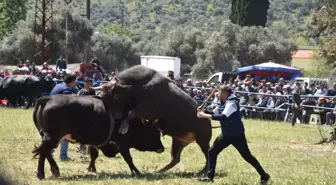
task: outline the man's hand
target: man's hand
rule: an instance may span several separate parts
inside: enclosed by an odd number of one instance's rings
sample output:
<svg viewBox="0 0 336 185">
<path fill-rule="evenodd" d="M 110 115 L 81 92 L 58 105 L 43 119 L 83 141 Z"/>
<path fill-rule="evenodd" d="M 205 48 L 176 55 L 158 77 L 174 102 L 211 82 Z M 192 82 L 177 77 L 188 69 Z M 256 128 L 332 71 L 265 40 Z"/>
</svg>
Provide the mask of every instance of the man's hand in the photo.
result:
<svg viewBox="0 0 336 185">
<path fill-rule="evenodd" d="M 199 106 L 197 109 L 197 112 L 203 111 L 203 109 L 204 111 L 203 106 Z"/>
<path fill-rule="evenodd" d="M 201 111 L 200 110 L 197 114 L 197 115 L 198 118 L 202 118 L 211 119 L 211 115 L 205 113 Z"/>
</svg>

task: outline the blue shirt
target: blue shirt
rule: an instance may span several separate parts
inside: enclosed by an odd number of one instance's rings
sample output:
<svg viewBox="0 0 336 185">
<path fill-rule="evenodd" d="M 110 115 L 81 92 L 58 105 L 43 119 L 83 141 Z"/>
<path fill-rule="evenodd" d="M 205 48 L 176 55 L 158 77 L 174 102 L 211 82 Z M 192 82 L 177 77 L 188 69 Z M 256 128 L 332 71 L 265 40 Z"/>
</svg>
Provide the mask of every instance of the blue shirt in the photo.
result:
<svg viewBox="0 0 336 185">
<path fill-rule="evenodd" d="M 238 136 L 244 133 L 245 131 L 243 123 L 241 119 L 240 111 L 239 106 L 239 101 L 236 97 L 232 96 L 230 96 L 227 101 L 223 103 L 223 102 L 218 103 L 218 106 L 212 111 L 213 115 L 212 116 L 212 120 L 215 120 L 220 121 L 222 133 L 223 136 Z"/>
<path fill-rule="evenodd" d="M 74 94 L 74 90 L 71 88 L 70 88 L 63 82 L 64 83 L 60 83 L 55 86 L 51 92 L 50 95 L 61 94 Z"/>
</svg>

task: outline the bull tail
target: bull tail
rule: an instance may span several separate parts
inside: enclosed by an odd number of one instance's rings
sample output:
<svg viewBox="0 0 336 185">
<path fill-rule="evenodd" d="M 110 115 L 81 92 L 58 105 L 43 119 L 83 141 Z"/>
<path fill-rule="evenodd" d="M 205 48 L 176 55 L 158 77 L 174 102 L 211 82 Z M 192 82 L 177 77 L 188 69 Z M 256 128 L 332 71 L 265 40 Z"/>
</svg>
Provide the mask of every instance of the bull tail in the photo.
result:
<svg viewBox="0 0 336 185">
<path fill-rule="evenodd" d="M 50 99 L 50 97 L 49 96 L 45 96 L 40 98 L 39 98 L 37 102 L 36 103 L 33 114 L 33 119 L 35 126 L 39 132 L 41 136 L 43 136 L 43 132 L 41 126 L 38 122 L 38 112 L 40 111 L 38 111 L 41 106 L 40 114 L 42 112 L 43 108 Z"/>
<path fill-rule="evenodd" d="M 216 129 L 221 128 L 221 126 L 212 126 L 212 129 Z"/>
<path fill-rule="evenodd" d="M 32 157 L 36 159 L 38 155 L 39 156 L 41 152 L 41 144 L 40 146 L 36 146 L 35 144 L 33 151 L 32 150 L 33 155 L 34 156 Z"/>
</svg>

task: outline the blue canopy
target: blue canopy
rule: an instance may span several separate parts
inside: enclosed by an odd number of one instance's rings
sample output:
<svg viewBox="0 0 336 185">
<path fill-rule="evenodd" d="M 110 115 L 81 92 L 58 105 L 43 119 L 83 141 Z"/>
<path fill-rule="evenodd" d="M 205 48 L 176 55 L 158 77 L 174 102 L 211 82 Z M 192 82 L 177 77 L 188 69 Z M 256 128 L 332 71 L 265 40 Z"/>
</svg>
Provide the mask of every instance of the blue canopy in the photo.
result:
<svg viewBox="0 0 336 185">
<path fill-rule="evenodd" d="M 245 73 L 246 74 L 250 74 L 256 76 L 279 76 L 286 79 L 292 79 L 301 76 L 301 72 L 300 69 L 298 69 L 291 67 L 271 62 L 266 62 L 268 63 L 264 63 L 256 65 L 239 68 L 237 70 L 237 74 L 241 74 Z"/>
</svg>

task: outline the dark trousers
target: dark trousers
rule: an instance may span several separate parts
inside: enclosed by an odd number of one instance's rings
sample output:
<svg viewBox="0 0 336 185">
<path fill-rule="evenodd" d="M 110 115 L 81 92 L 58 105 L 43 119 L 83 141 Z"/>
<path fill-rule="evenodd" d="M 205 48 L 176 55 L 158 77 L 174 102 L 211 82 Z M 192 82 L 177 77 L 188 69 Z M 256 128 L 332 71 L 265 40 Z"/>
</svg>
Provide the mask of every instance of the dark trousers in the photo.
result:
<svg viewBox="0 0 336 185">
<path fill-rule="evenodd" d="M 215 173 L 216 163 L 218 154 L 227 147 L 232 144 L 238 151 L 243 158 L 255 168 L 261 177 L 264 177 L 266 173 L 265 172 L 258 161 L 251 153 L 248 147 L 247 142 L 245 137 L 245 133 L 239 136 L 223 136 L 221 133 L 216 139 L 213 144 L 208 153 L 209 158 L 208 165 L 208 177 L 213 180 Z"/>
<path fill-rule="evenodd" d="M 299 109 L 293 108 L 293 115 L 292 122 L 292 126 L 295 126 L 296 121 L 297 117 L 301 123 L 302 121 L 302 111 Z"/>
</svg>

